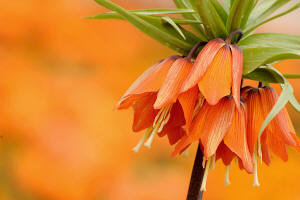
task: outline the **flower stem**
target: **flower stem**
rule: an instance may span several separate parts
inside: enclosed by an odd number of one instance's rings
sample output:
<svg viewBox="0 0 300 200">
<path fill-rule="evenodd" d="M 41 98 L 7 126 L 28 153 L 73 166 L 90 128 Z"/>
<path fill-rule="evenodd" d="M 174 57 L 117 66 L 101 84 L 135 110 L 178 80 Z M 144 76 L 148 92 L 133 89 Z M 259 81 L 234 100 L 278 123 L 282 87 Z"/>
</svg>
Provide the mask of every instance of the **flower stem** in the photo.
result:
<svg viewBox="0 0 300 200">
<path fill-rule="evenodd" d="M 203 159 L 203 154 L 200 147 L 200 145 L 199 143 L 195 159 L 191 177 L 190 182 L 187 198 L 187 200 L 201 200 L 203 195 L 203 192 L 199 190 L 202 184 L 205 168 L 204 169 L 202 165 Z"/>
<path fill-rule="evenodd" d="M 237 34 L 239 34 L 239 38 L 238 36 L 236 43 L 238 43 L 240 39 L 241 39 L 244 34 L 239 28 L 238 30 L 236 30 L 230 33 L 227 38 L 225 42 L 228 44 L 231 44 L 232 38 Z"/>
<path fill-rule="evenodd" d="M 199 47 L 206 44 L 206 42 L 199 42 L 195 45 L 193 45 L 195 46 L 191 49 L 186 58 L 189 59 L 191 59 L 196 51 Z"/>
</svg>

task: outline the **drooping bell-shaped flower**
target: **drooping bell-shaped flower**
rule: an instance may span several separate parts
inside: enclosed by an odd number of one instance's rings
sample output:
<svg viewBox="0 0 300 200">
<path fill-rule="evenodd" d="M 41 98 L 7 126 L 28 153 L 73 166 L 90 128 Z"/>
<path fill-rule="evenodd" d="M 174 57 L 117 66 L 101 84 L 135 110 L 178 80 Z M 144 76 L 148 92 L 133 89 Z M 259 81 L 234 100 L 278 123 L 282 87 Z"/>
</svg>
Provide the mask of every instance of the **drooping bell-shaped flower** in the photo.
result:
<svg viewBox="0 0 300 200">
<path fill-rule="evenodd" d="M 234 44 L 230 44 L 230 42 L 232 35 L 225 41 L 220 38 L 213 39 L 207 43 L 198 55 L 192 68 L 181 89 L 182 92 L 186 91 L 198 84 L 200 91 L 210 105 L 215 105 L 225 96 L 230 95 L 232 90 L 232 95 L 237 106 L 239 109 L 240 103 L 240 87 L 242 75 L 243 65 L 243 55 L 241 50 L 238 46 Z"/>
<path fill-rule="evenodd" d="M 254 158 L 255 167 L 257 167 L 257 156 L 261 157 L 260 158 L 265 164 L 270 165 L 271 161 L 270 150 L 284 161 L 288 161 L 288 155 L 286 147 L 290 146 L 294 147 L 299 150 L 300 141 L 297 137 L 291 121 L 286 109 L 287 108 L 282 109 L 267 126 L 260 136 L 259 133 L 262 125 L 267 116 L 277 101 L 278 99 L 278 95 L 274 89 L 268 86 L 264 86 L 266 87 L 254 88 L 248 87 L 244 88 L 242 94 L 245 99 L 247 103 L 248 121 L 247 130 L 247 134 L 249 150 L 251 154 Z M 255 176 L 254 186 L 258 186 L 257 173 Z"/>
<path fill-rule="evenodd" d="M 192 63 L 189 59 L 177 56 L 173 56 L 155 64 L 146 70 L 130 87 L 117 104 L 117 109 L 125 109 L 131 106 L 133 107 L 134 111 L 133 131 L 137 132 L 146 129 L 146 132 L 134 150 L 137 152 L 145 141 L 145 146 L 150 147 L 156 133 L 160 136 L 168 135 L 169 140 L 171 144 L 176 143 L 185 133 L 183 126 L 187 126 L 188 127 L 191 122 L 193 113 L 198 97 L 199 92 L 197 87 L 192 88 L 184 93 L 180 93 L 180 89 L 184 80 L 191 69 Z"/>
<path fill-rule="evenodd" d="M 225 96 L 215 105 L 211 105 L 207 102 L 205 102 L 199 112 L 195 117 L 187 133 L 176 146 L 172 156 L 173 156 L 184 151 L 191 143 L 199 141 L 203 148 L 203 153 L 206 160 L 205 168 L 210 168 L 210 166 L 216 159 L 217 150 L 220 149 L 222 154 L 218 154 L 218 157 L 230 163 L 234 157 L 238 157 L 242 162 L 243 168 L 249 173 L 253 173 L 253 165 L 252 158 L 248 149 L 246 130 L 247 125 L 246 122 L 247 115 L 246 110 L 246 104 L 241 101 L 240 110 L 238 110 L 232 97 L 230 96 Z M 223 152 L 222 144 L 232 153 L 228 154 Z M 205 181 L 202 189 L 205 190 Z M 207 170 L 205 175 L 207 176 Z"/>
</svg>

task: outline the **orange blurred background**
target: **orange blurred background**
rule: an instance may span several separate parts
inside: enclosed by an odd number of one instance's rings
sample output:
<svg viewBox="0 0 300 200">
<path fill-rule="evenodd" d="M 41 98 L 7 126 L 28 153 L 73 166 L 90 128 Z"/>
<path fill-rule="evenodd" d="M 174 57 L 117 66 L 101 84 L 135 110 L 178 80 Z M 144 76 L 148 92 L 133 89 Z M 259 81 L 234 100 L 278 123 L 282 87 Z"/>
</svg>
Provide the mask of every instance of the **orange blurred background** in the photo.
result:
<svg viewBox="0 0 300 200">
<path fill-rule="evenodd" d="M 144 35 L 126 22 L 114 20 L 97 21 L 84 19 L 84 16 L 96 14 L 105 10 L 91 0 L 62 0 L 50 1 L 32 0 L 18 1 L 0 1 L 0 132 L 0 200 L 166 200 L 180 200 L 185 199 L 194 158 L 196 145 L 192 147 L 188 157 L 168 158 L 172 150 L 165 138 L 155 140 L 151 151 L 143 147 L 138 155 L 131 151 L 142 135 L 131 132 L 132 111 L 115 111 L 114 106 L 118 99 L 135 78 L 150 65 L 160 59 L 175 53 Z M 260 188 L 252 188 L 252 176 L 240 171 L 234 166 L 231 171 L 231 185 L 224 188 L 223 183 L 225 167 L 219 162 L 214 170 L 209 174 L 208 187 L 204 199 L 222 199 L 239 200 L 280 199 L 299 200 L 300 156 L 290 149 L 290 157 L 287 164 L 275 157 L 270 168 L 263 165 L 259 167 Z M 296 26 L 299 20 L 300 14 L 299 10 L 265 26 L 259 32 L 282 32 L 300 35 L 300 26 Z M 174 7 L 170 0 L 151 1 L 141 0 L 114 0 L 126 8 Z M 275 65 L 284 73 L 300 73 L 300 61 L 290 60 Z M 300 131 L 300 115 L 289 108 L 296 130 Z M 296 91 L 296 95 L 300 100 L 300 85 L 298 80 L 290 80 Z"/>
</svg>

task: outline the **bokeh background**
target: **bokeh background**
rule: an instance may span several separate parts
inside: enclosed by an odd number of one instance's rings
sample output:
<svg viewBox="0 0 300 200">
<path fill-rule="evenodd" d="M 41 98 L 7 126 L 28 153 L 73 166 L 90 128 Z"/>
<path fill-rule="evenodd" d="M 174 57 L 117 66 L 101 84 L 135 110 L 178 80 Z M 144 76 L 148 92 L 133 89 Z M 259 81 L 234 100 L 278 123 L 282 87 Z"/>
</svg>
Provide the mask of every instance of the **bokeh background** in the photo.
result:
<svg viewBox="0 0 300 200">
<path fill-rule="evenodd" d="M 118 99 L 135 78 L 150 65 L 160 59 L 175 53 L 142 34 L 127 22 L 114 20 L 101 21 L 84 19 L 84 16 L 96 14 L 105 10 L 91 0 L 58 0 L 54 1 L 28 0 L 13 0 L 0 2 L 0 177 L 0 200 L 155 200 L 180 200 L 185 199 L 195 153 L 196 145 L 192 146 L 188 157 L 168 158 L 173 148 L 168 145 L 166 138 L 156 139 L 151 150 L 143 148 L 138 155 L 131 151 L 140 138 L 142 133 L 132 133 L 131 129 L 132 111 L 115 111 L 114 106 Z M 280 199 L 299 200 L 300 158 L 294 150 L 289 150 L 290 156 L 287 164 L 275 157 L 271 167 L 259 166 L 260 188 L 252 188 L 252 176 L 240 171 L 234 166 L 231 171 L 231 186 L 223 187 L 224 166 L 218 162 L 216 168 L 209 174 L 208 191 L 203 198 L 212 200 L 219 199 L 241 200 Z M 300 35 L 300 10 L 262 27 L 259 32 L 280 32 Z M 114 0 L 126 8 L 141 8 L 174 7 L 172 0 Z M 300 60 L 287 60 L 276 65 L 283 73 L 300 73 Z M 300 132 L 300 116 L 288 106 L 297 131 Z M 296 80 L 290 80 L 296 91 L 296 95 L 300 100 L 300 83 Z"/>
</svg>

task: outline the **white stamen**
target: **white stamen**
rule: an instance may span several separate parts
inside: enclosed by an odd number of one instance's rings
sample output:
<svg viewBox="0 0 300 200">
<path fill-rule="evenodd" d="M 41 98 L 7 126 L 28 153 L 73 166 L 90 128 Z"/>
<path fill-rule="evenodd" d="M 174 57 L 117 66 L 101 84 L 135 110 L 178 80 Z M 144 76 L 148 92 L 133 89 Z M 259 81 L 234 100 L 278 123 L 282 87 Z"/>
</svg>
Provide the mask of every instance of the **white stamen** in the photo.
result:
<svg viewBox="0 0 300 200">
<path fill-rule="evenodd" d="M 143 136 L 138 143 L 132 150 L 137 153 L 138 153 L 141 147 L 144 142 L 149 136 L 153 129 L 152 127 L 151 127 L 147 129 Z"/>
<path fill-rule="evenodd" d="M 211 163 L 212 158 L 209 158 L 206 163 L 205 171 L 204 174 L 202 183 L 200 191 L 206 191 L 206 187 L 207 179 Z"/>
<path fill-rule="evenodd" d="M 226 186 L 231 184 L 229 177 L 229 173 L 231 166 L 231 164 L 227 165 L 229 166 L 226 166 L 225 170 L 225 174 L 224 185 Z"/>
<path fill-rule="evenodd" d="M 158 126 L 156 126 L 151 133 L 150 137 L 148 139 L 144 144 L 144 146 L 150 149 L 151 147 L 152 141 L 153 143 L 154 136 L 155 136 L 157 132 Z"/>
<path fill-rule="evenodd" d="M 144 144 L 145 147 L 151 148 L 151 145 L 156 134 L 162 131 L 164 126 L 165 126 L 170 118 L 170 111 L 172 107 L 172 103 L 171 105 L 167 106 L 160 110 L 156 116 L 154 121 L 153 124 L 153 129 L 150 136 L 146 142 Z"/>
<path fill-rule="evenodd" d="M 187 158 L 188 156 L 188 147 L 182 154 L 182 156 Z"/>
<path fill-rule="evenodd" d="M 210 170 L 214 169 L 215 167 L 216 154 L 214 154 L 211 158 L 212 160 L 210 168 Z"/>
<path fill-rule="evenodd" d="M 258 148 L 258 155 L 260 159 L 261 164 L 263 162 L 262 157 L 262 152 L 261 145 L 261 141 L 259 137 L 258 139 L 258 144 L 257 142 Z"/>
<path fill-rule="evenodd" d="M 255 149 L 253 157 L 254 163 L 254 180 L 253 187 L 257 187 L 260 186 L 258 179 L 258 171 L 257 166 L 258 168 L 257 163 L 257 153 Z"/>
</svg>

